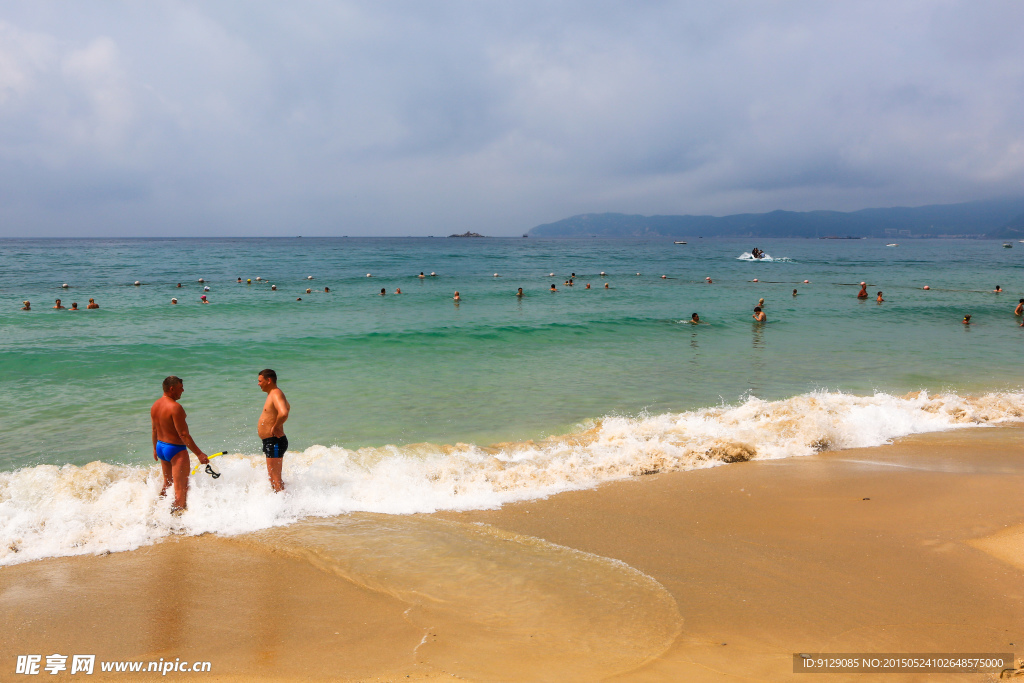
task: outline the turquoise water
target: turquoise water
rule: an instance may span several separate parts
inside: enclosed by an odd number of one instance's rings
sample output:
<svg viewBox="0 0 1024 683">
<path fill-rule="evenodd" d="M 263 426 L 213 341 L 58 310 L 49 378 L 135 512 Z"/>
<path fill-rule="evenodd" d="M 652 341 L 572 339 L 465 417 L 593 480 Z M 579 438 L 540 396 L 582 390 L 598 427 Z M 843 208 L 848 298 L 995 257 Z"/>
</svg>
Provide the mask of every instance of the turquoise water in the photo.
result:
<svg viewBox="0 0 1024 683">
<path fill-rule="evenodd" d="M 0 240 L 0 411 L 3 417 L 0 471 L 45 463 L 152 463 L 148 411 L 166 374 L 182 376 L 192 435 L 206 451 L 259 452 L 255 423 L 264 399 L 254 380 L 261 367 L 274 367 L 294 409 L 287 430 L 293 451 L 317 444 L 354 447 L 423 442 L 484 444 L 561 434 L 600 416 L 681 411 L 756 397 L 777 400 L 821 388 L 859 394 L 949 390 L 968 395 L 1022 387 L 1018 360 L 1024 337 L 1011 310 L 1024 293 L 1020 266 L 1024 245 L 1009 249 L 990 241 L 908 240 L 891 249 L 879 240 L 691 240 L 686 246 L 664 241 L 493 239 L 297 239 L 118 240 Z M 102 306 L 98 311 L 50 311 L 56 297 L 83 307 L 91 296 Z M 755 245 L 782 262 L 751 262 L 736 259 Z M 750 310 L 763 296 L 769 324 L 753 324 Z M 871 301 L 854 299 L 860 280 L 868 281 Z M 210 305 L 199 305 L 200 276 L 208 282 Z M 695 311 L 707 325 L 684 324 Z M 965 312 L 974 316 L 970 328 L 959 324 Z M 878 289 L 886 292 L 884 305 L 873 302 Z M 33 311 L 19 311 L 23 299 L 31 299 Z M 575 271 L 575 287 L 562 284 Z"/>
</svg>

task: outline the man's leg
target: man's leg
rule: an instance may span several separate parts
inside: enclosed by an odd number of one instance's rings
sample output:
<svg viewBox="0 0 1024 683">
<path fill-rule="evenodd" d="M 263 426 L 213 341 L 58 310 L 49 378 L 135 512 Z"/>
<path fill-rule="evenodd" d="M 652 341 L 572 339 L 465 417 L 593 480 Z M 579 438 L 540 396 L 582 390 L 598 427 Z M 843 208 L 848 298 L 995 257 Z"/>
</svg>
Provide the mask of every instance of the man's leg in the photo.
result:
<svg viewBox="0 0 1024 683">
<path fill-rule="evenodd" d="M 164 479 L 163 486 L 160 493 L 160 498 L 165 496 L 167 488 L 172 484 L 173 479 L 173 475 L 171 463 L 159 458 L 159 462 L 161 466 Z"/>
<path fill-rule="evenodd" d="M 189 482 L 190 466 L 188 451 L 184 449 L 174 456 L 171 461 L 170 466 L 172 473 L 174 489 L 174 503 L 172 507 L 172 512 L 179 511 L 184 511 L 186 508 L 187 494 Z"/>
<path fill-rule="evenodd" d="M 271 458 L 267 457 L 266 461 L 270 482 L 272 487 L 275 492 L 280 492 L 284 490 L 284 486 L 282 480 L 283 457 Z"/>
</svg>

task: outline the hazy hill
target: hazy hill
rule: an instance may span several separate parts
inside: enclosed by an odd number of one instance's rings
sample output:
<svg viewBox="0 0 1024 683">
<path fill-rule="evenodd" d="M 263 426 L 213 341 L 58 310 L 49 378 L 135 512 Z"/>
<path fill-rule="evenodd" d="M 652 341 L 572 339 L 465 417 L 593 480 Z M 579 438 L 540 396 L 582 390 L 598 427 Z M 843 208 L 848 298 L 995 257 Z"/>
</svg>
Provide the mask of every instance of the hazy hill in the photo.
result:
<svg viewBox="0 0 1024 683">
<path fill-rule="evenodd" d="M 537 237 L 657 237 L 740 236 L 759 237 L 904 237 L 947 236 L 954 235 L 999 238 L 1007 238 L 1024 235 L 1024 198 L 914 207 L 874 208 L 850 212 L 826 211 L 794 212 L 781 210 L 757 214 L 738 214 L 719 217 L 687 215 L 642 216 L 610 213 L 578 215 L 555 222 L 534 227 L 528 234 Z"/>
</svg>

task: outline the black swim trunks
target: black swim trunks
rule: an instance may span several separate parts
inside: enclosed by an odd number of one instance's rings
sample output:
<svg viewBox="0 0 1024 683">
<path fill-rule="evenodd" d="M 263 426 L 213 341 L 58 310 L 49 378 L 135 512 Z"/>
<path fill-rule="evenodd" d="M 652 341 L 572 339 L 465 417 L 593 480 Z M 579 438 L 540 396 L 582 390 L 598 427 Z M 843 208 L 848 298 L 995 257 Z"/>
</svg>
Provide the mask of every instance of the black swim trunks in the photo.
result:
<svg viewBox="0 0 1024 683">
<path fill-rule="evenodd" d="M 263 451 L 267 458 L 282 458 L 287 450 L 288 446 L 288 440 L 286 436 L 280 437 L 271 437 L 262 439 L 263 447 Z"/>
</svg>

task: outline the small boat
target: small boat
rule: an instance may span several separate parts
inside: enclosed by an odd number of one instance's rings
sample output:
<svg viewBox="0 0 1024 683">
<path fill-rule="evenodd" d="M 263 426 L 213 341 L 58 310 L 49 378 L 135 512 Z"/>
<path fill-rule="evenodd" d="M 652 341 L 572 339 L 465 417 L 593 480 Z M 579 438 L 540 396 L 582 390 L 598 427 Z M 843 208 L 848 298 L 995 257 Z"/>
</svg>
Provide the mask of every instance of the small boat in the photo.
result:
<svg viewBox="0 0 1024 683">
<path fill-rule="evenodd" d="M 1012 248 L 1013 245 L 1010 243 L 1004 243 L 1003 246 L 1003 248 Z"/>
<path fill-rule="evenodd" d="M 900 245 L 897 243 L 891 243 L 886 245 L 888 247 L 897 247 Z"/>
<path fill-rule="evenodd" d="M 688 243 L 685 241 L 674 241 L 674 244 L 681 245 L 679 244 L 684 245 Z"/>
</svg>

